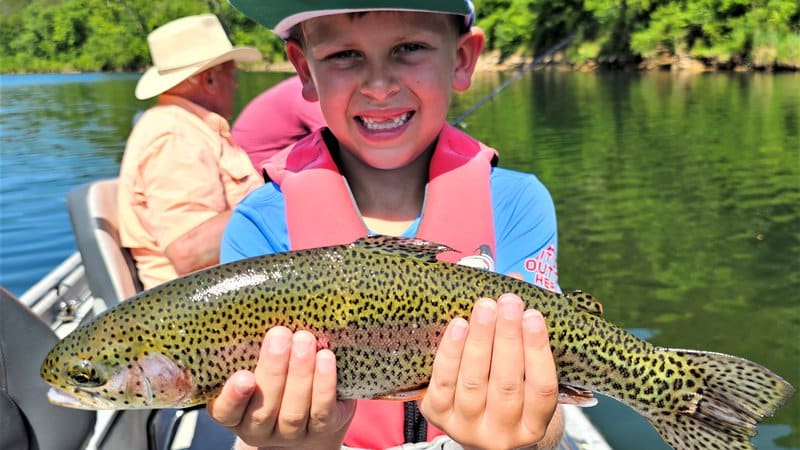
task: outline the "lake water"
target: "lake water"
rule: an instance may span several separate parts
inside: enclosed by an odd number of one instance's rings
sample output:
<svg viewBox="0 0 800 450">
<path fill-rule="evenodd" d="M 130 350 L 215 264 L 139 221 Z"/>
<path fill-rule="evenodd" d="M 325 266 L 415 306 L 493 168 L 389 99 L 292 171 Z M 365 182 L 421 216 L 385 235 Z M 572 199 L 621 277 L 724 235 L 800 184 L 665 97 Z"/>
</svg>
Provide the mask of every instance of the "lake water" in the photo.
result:
<svg viewBox="0 0 800 450">
<path fill-rule="evenodd" d="M 463 121 L 463 129 L 501 151 L 500 165 L 534 173 L 549 187 L 557 207 L 560 239 L 559 270 L 562 288 L 589 290 L 604 303 L 606 318 L 660 345 L 711 350 L 739 355 L 763 363 L 800 388 L 800 77 L 796 74 L 711 74 L 682 76 L 666 73 L 638 74 L 596 74 L 537 72 L 518 80 Z M 75 250 L 64 200 L 69 189 L 85 181 L 115 176 L 133 115 L 151 104 L 132 99 L 137 74 L 0 76 L 0 283 L 18 295 Z M 603 399 L 598 407 L 587 410 L 614 448 L 624 450 L 667 449 L 643 419 L 615 401 Z M 800 449 L 800 396 L 796 395 L 776 416 L 766 421 L 755 440 L 760 449 Z M 482 74 L 470 92 L 455 97 L 452 118 L 468 108 L 510 75 Z M 287 75 L 245 73 L 240 76 L 237 111 L 254 95 Z"/>
</svg>

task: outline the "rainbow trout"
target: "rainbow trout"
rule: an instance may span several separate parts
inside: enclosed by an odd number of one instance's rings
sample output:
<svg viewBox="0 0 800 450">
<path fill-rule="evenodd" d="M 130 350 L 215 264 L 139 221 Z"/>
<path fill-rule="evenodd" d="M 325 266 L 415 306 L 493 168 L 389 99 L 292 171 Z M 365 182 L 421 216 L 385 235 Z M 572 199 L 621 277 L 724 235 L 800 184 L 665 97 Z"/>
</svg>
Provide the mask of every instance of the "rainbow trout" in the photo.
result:
<svg viewBox="0 0 800 450">
<path fill-rule="evenodd" d="M 448 322 L 455 317 L 469 317 L 474 300 L 513 292 L 545 316 L 559 378 L 567 399 L 597 391 L 616 398 L 643 414 L 671 446 L 678 449 L 701 448 L 750 449 L 757 422 L 771 414 L 793 394 L 793 387 L 768 369 L 744 359 L 717 353 L 656 347 L 603 320 L 600 305 L 588 294 L 559 295 L 511 277 L 439 261 L 436 256 L 449 248 L 421 240 L 375 236 L 361 239 L 351 244 L 257 257 L 209 268 L 166 283 L 132 297 L 73 332 L 54 347 L 42 364 L 41 375 L 52 387 L 50 401 L 67 406 L 94 409 L 184 407 L 207 402 L 216 395 L 228 377 L 239 369 L 254 369 L 265 330 L 278 325 L 311 332 L 336 354 L 339 398 L 389 398 L 427 386 L 437 345 Z"/>
</svg>

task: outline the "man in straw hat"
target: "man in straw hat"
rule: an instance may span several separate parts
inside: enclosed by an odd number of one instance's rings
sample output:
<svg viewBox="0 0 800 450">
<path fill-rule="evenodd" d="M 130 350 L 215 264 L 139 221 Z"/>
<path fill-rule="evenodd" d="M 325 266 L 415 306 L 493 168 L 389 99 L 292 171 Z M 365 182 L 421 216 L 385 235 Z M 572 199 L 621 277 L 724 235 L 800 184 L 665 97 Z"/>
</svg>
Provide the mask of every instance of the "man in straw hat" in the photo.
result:
<svg viewBox="0 0 800 450">
<path fill-rule="evenodd" d="M 139 276 L 146 289 L 179 276 L 217 263 L 222 232 L 233 207 L 248 193 L 264 182 L 253 168 L 246 153 L 231 140 L 228 121 L 232 113 L 233 98 L 237 86 L 235 61 L 252 62 L 262 59 L 259 50 L 248 47 L 233 47 L 217 17 L 210 13 L 177 19 L 153 30 L 147 40 L 154 65 L 140 79 L 135 90 L 136 97 L 143 100 L 158 96 L 158 102 L 141 116 L 128 139 L 120 170 L 119 196 L 120 232 L 122 245 L 129 248 L 136 261 Z"/>
<path fill-rule="evenodd" d="M 544 288 L 557 291 L 555 210 L 549 193 L 536 176 L 495 167 L 496 152 L 446 122 L 452 92 L 467 90 L 486 37 L 472 25 L 474 14 L 470 0 L 230 0 L 235 7 L 284 38 L 287 55 L 301 78 L 303 98 L 318 102 L 327 124 L 265 162 L 270 181 L 235 207 L 221 245 L 221 262 L 288 250 L 348 243 L 372 233 L 419 238 L 444 244 L 455 251 L 439 256 L 517 276 Z M 268 329 L 255 370 L 234 373 L 208 407 L 211 417 L 234 431 L 240 439 L 236 448 L 339 449 L 341 445 L 359 448 L 473 449 L 550 448 L 557 446 L 563 426 L 558 402 L 558 380 L 543 318 L 540 312 L 526 308 L 519 297 L 508 292 L 495 299 L 477 299 L 469 320 L 454 318 L 445 331 L 419 323 L 418 342 L 387 342 L 379 331 L 359 327 L 359 318 L 319 339 L 309 331 L 275 327 Z M 364 364 L 377 360 L 413 361 L 414 368 L 432 368 L 427 393 L 413 386 L 416 373 L 409 373 L 411 391 L 387 393 L 384 400 L 337 399 L 337 375 L 348 376 L 347 368 L 336 366 L 336 346 L 362 345 L 366 346 Z M 387 315 L 388 324 L 413 328 L 407 314 L 360 305 L 358 310 Z M 549 268 L 544 275 L 530 268 L 532 262 Z M 386 375 L 379 364 L 371 374 L 377 379 Z M 435 357 L 426 344 L 437 338 Z"/>
</svg>

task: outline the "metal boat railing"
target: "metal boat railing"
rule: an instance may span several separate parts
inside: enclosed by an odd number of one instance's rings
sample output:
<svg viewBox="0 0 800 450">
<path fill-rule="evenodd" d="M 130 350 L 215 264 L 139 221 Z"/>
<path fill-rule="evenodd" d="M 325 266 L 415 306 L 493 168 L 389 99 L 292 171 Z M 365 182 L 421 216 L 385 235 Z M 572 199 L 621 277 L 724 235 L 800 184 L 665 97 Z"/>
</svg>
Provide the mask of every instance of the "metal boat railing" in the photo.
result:
<svg viewBox="0 0 800 450">
<path fill-rule="evenodd" d="M 20 296 L 19 300 L 27 306 L 39 317 L 51 327 L 61 339 L 77 327 L 84 319 L 90 317 L 92 313 L 93 302 L 86 278 L 83 264 L 79 252 L 74 252 L 55 268 Z"/>
</svg>

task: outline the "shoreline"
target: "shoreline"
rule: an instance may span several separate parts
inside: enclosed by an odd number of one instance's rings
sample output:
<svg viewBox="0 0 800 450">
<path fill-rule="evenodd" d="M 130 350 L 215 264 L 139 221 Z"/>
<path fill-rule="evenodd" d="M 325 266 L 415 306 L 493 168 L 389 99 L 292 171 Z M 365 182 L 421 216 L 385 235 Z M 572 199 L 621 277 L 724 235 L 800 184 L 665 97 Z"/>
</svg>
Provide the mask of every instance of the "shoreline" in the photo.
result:
<svg viewBox="0 0 800 450">
<path fill-rule="evenodd" d="M 677 56 L 647 60 L 637 63 L 623 63 L 616 61 L 606 61 L 600 62 L 592 60 L 581 63 L 568 62 L 557 55 L 544 59 L 536 70 L 552 70 L 582 72 L 586 73 L 598 71 L 649 72 L 677 72 L 685 74 L 698 73 L 732 72 L 739 73 L 783 73 L 800 72 L 800 66 L 776 66 L 728 65 L 724 66 L 709 64 L 697 59 Z M 523 69 L 533 62 L 535 58 L 522 56 L 513 56 L 500 60 L 497 55 L 489 53 L 481 56 L 476 66 L 475 73 L 512 72 Z M 290 62 L 278 62 L 244 66 L 248 71 L 265 72 L 294 73 L 294 69 Z"/>
<path fill-rule="evenodd" d="M 588 72 L 599 71 L 636 71 L 640 72 L 661 71 L 671 71 L 685 73 L 725 72 L 736 72 L 741 73 L 754 72 L 800 72 L 800 64 L 793 66 L 780 65 L 764 66 L 759 66 L 751 64 L 718 64 L 685 55 L 663 55 L 659 57 L 640 61 L 625 61 L 621 59 L 612 58 L 603 61 L 589 60 L 579 63 L 568 61 L 562 52 L 558 52 L 553 55 L 544 59 L 539 66 L 543 68 L 566 71 Z M 476 67 L 476 72 L 511 72 L 525 68 L 534 61 L 533 57 L 518 54 L 502 58 L 498 51 L 489 51 L 481 54 Z M 263 63 L 247 66 L 248 70 L 274 72 L 294 72 L 292 65 L 287 61 L 272 63 Z"/>
<path fill-rule="evenodd" d="M 631 61 L 620 58 L 609 58 L 602 60 L 592 59 L 582 62 L 569 61 L 561 51 L 543 59 L 540 65 L 544 68 L 553 68 L 558 70 L 583 72 L 604 71 L 624 71 L 635 72 L 668 71 L 686 73 L 724 72 L 738 72 L 742 73 L 753 72 L 800 72 L 800 63 L 793 65 L 783 65 L 727 64 L 722 64 L 681 54 L 675 55 L 663 55 L 653 58 L 636 61 Z M 502 59 L 498 51 L 483 52 L 479 59 L 476 71 L 495 72 L 512 71 L 522 69 L 533 62 L 533 57 L 522 55 L 513 55 Z"/>
<path fill-rule="evenodd" d="M 612 57 L 603 60 L 591 59 L 581 62 L 569 61 L 561 51 L 543 59 L 538 70 L 545 69 L 564 71 L 586 72 L 603 71 L 646 72 L 656 71 L 663 72 L 697 73 L 720 72 L 753 73 L 775 73 L 800 72 L 800 63 L 793 65 L 780 64 L 764 65 L 727 63 L 723 64 L 686 55 L 663 55 L 653 58 L 635 61 Z M 476 73 L 511 72 L 526 68 L 534 61 L 533 57 L 519 54 L 502 57 L 498 51 L 485 51 L 480 55 L 475 69 Z M 294 67 L 287 61 L 244 64 L 239 67 L 247 71 L 260 72 L 294 73 Z M 43 72 L 8 71 L 0 72 L 3 75 L 41 74 L 74 74 L 83 72 L 68 69 L 59 71 Z M 110 73 L 125 72 L 121 70 L 100 71 L 99 73 Z"/>
</svg>

